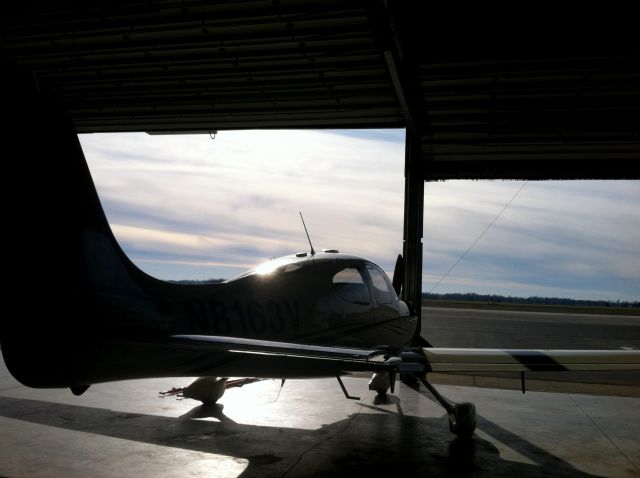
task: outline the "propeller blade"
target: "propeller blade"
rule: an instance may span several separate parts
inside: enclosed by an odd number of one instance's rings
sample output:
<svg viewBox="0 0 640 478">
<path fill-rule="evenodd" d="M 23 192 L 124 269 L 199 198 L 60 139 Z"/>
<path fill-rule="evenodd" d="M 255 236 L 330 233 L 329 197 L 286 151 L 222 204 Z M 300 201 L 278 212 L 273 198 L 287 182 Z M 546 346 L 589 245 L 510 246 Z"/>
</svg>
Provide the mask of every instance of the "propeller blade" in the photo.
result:
<svg viewBox="0 0 640 478">
<path fill-rule="evenodd" d="M 399 254 L 396 261 L 392 282 L 393 287 L 397 295 L 399 296 L 403 285 L 404 277 L 404 261 L 403 256 Z"/>
</svg>

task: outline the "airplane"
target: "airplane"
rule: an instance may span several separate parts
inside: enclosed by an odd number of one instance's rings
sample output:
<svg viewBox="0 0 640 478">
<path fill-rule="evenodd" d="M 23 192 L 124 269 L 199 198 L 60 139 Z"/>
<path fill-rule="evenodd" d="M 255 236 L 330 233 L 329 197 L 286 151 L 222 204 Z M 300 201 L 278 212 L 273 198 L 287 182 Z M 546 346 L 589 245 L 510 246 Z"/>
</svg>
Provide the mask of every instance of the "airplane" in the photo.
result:
<svg viewBox="0 0 640 478">
<path fill-rule="evenodd" d="M 6 235 L 7 273 L 12 280 L 5 296 L 13 311 L 0 321 L 0 344 L 8 370 L 25 386 L 43 388 L 69 388 L 78 396 L 92 384 L 129 379 L 188 376 L 202 377 L 190 391 L 205 403 L 217 400 L 224 391 L 224 377 L 272 378 L 277 379 L 336 377 L 347 398 L 351 398 L 340 378 L 344 373 L 373 372 L 370 388 L 378 393 L 394 392 L 395 377 L 415 378 L 431 392 L 448 413 L 450 430 L 462 438 L 473 435 L 477 415 L 473 403 L 453 403 L 441 395 L 426 379 L 427 372 L 540 371 L 575 370 L 640 370 L 640 351 L 454 349 L 429 347 L 419 334 L 417 317 L 397 295 L 403 291 L 399 273 L 394 274 L 393 284 L 379 267 L 366 259 L 329 250 L 317 253 L 313 250 L 271 260 L 225 283 L 206 285 L 183 285 L 157 280 L 137 268 L 121 250 L 107 222 L 73 125 L 42 91 L 24 93 L 25 85 L 11 85 L 7 117 L 13 119 L 2 132 L 7 151 L 18 151 L 16 159 L 8 162 L 6 177 L 19 181 L 38 198 L 7 209 L 5 220 L 13 227 Z M 44 263 L 55 279 L 33 280 L 32 270 Z M 36 121 L 45 126 L 34 140 L 28 133 Z M 14 199 L 13 189 L 5 204 Z"/>
</svg>

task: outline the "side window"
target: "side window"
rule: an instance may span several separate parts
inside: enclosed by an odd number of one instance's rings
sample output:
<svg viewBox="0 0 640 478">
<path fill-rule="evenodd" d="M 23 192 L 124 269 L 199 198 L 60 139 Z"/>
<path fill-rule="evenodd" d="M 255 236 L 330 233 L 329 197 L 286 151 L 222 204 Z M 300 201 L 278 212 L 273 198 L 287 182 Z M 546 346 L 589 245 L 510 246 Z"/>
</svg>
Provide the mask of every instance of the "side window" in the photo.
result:
<svg viewBox="0 0 640 478">
<path fill-rule="evenodd" d="M 371 265 L 367 265 L 367 270 L 370 276 L 377 304 L 385 304 L 392 303 L 397 297 L 392 287 L 386 274 L 376 266 Z"/>
<path fill-rule="evenodd" d="M 346 301 L 361 304 L 369 304 L 370 300 L 368 288 L 364 279 L 360 272 L 355 268 L 346 268 L 334 274 L 333 281 L 334 287 L 339 296 Z"/>
</svg>

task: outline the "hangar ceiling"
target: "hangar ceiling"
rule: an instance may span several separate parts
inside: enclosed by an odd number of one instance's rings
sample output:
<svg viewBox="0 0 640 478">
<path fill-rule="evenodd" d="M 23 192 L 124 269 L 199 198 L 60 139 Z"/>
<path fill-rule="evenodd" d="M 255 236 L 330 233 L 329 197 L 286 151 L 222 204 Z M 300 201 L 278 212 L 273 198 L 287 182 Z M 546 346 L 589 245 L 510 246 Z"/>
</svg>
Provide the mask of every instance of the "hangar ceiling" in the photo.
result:
<svg viewBox="0 0 640 478">
<path fill-rule="evenodd" d="M 28 3 L 3 7 L 1 60 L 6 71 L 16 65 L 31 72 L 41 89 L 50 90 L 70 113 L 78 132 L 144 131 L 156 134 L 233 129 L 288 128 L 362 128 L 407 127 L 417 142 L 425 179 L 480 178 L 547 179 L 578 178 L 640 178 L 640 55 L 630 13 L 574 12 L 570 15 L 507 11 L 437 9 L 418 2 L 326 0 L 227 1 L 223 2 L 153 0 L 120 3 L 57 1 Z M 616 31 L 602 30 L 606 23 Z"/>
</svg>

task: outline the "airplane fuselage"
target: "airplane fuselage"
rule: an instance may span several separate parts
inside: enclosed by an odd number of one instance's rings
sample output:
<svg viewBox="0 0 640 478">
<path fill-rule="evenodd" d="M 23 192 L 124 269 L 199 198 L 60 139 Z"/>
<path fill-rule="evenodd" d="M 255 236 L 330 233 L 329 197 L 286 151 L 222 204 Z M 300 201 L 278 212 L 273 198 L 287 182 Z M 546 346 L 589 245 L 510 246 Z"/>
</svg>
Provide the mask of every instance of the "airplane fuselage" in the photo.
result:
<svg viewBox="0 0 640 478">
<path fill-rule="evenodd" d="M 410 318 L 406 305 L 397 298 L 384 273 L 372 263 L 361 258 L 334 253 L 283 257 L 266 263 L 228 282 L 207 287 L 208 293 L 184 298 L 173 305 L 182 310 L 174 316 L 179 317 L 171 326 L 176 333 L 193 333 L 230 336 L 354 347 L 370 347 L 380 345 L 399 348 L 407 344 L 415 331 L 415 319 Z"/>
<path fill-rule="evenodd" d="M 92 316 L 86 320 L 86 329 L 75 328 L 73 333 L 82 340 L 63 346 L 71 349 L 72 362 L 65 366 L 71 371 L 66 383 L 48 373 L 46 362 L 34 367 L 26 366 L 28 359 L 36 352 L 13 348 L 6 358 L 16 377 L 30 386 L 69 386 L 116 380 L 163 376 L 199 376 L 312 377 L 332 375 L 336 372 L 330 363 L 304 359 L 296 360 L 256 355 L 235 355 L 206 348 L 177 344 L 171 337 L 177 335 L 203 335 L 236 337 L 272 341 L 360 348 L 384 347 L 391 350 L 405 347 L 414 335 L 417 319 L 411 315 L 405 303 L 398 299 L 385 273 L 374 264 L 362 258 L 337 253 L 299 254 L 271 260 L 227 282 L 207 285 L 181 285 L 151 278 L 123 258 L 122 251 L 108 246 L 112 240 L 99 234 L 88 233 L 85 237 L 86 262 L 92 293 Z"/>
<path fill-rule="evenodd" d="M 380 346 L 397 350 L 408 344 L 414 334 L 417 322 L 415 317 L 410 315 L 406 304 L 397 298 L 385 273 L 372 263 L 362 258 L 334 253 L 321 253 L 316 255 L 300 254 L 275 259 L 224 283 L 198 286 L 173 284 L 160 281 L 145 282 L 146 288 L 135 294 L 125 293 L 117 286 L 97 285 L 104 307 L 111 319 L 103 321 L 102 337 L 107 337 L 110 364 L 135 354 L 139 357 L 134 366 L 109 367 L 96 371 L 100 381 L 110 378 L 111 371 L 117 371 L 118 378 L 129 369 L 134 377 L 169 375 L 265 376 L 284 377 L 327 376 L 335 372 L 329 364 L 306 360 L 281 362 L 279 358 L 260 356 L 242 356 L 234 357 L 208 349 L 178 347 L 166 338 L 174 335 L 195 334 L 236 337 L 306 344 L 367 348 Z"/>
</svg>

